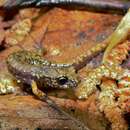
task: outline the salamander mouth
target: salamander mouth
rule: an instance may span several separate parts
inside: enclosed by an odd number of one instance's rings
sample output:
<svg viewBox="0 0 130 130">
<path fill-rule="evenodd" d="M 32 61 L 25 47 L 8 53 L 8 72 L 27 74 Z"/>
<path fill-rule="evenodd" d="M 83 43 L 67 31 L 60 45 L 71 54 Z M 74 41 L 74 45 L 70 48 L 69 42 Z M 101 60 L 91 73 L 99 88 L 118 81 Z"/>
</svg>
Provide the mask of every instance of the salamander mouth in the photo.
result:
<svg viewBox="0 0 130 130">
<path fill-rule="evenodd" d="M 77 81 L 70 81 L 66 83 L 67 84 L 62 85 L 62 88 L 66 89 L 69 88 L 77 88 L 75 87 L 79 84 L 78 83 Z"/>
</svg>

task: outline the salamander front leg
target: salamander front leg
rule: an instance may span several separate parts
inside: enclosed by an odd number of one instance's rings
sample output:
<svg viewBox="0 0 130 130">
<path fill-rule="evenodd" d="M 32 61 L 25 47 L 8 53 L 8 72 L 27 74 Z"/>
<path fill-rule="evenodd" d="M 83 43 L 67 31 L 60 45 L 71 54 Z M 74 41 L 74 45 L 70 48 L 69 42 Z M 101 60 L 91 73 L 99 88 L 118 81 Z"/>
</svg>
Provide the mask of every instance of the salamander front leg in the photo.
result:
<svg viewBox="0 0 130 130">
<path fill-rule="evenodd" d="M 35 81 L 33 80 L 31 85 L 33 94 L 34 94 L 41 100 L 45 102 L 51 107 L 52 107 L 57 110 L 60 111 L 62 111 L 63 113 L 63 111 L 59 109 L 59 108 L 52 99 L 49 98 L 43 91 L 39 90 Z"/>
<path fill-rule="evenodd" d="M 38 98 L 43 99 L 43 97 L 46 97 L 46 94 L 40 90 L 39 90 L 35 81 L 33 80 L 31 84 L 33 94 L 37 96 Z"/>
</svg>

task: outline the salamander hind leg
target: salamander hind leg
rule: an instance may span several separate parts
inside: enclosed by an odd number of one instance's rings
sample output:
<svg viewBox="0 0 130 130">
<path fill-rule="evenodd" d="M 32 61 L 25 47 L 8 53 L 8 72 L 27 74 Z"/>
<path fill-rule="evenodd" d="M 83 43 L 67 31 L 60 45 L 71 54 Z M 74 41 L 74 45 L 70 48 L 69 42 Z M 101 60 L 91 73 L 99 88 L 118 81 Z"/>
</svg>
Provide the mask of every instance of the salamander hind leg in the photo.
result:
<svg viewBox="0 0 130 130">
<path fill-rule="evenodd" d="M 14 92 L 14 87 L 13 86 L 3 85 L 1 82 L 0 84 L 0 95 L 9 94 Z"/>
<path fill-rule="evenodd" d="M 4 73 L 5 74 L 1 73 L 0 76 L 0 95 L 9 94 L 10 93 L 14 93 L 16 84 L 15 83 L 12 77 L 11 76 Z"/>
</svg>

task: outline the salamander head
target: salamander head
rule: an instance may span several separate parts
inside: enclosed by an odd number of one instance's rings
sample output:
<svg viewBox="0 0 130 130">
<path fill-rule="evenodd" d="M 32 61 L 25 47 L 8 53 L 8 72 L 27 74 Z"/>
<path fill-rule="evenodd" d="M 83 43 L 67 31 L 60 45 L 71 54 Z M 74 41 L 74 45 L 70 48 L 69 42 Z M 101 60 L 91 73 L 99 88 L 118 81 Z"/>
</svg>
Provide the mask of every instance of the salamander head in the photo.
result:
<svg viewBox="0 0 130 130">
<path fill-rule="evenodd" d="M 62 67 L 64 68 L 55 68 L 55 69 L 53 68 L 51 72 L 51 76 L 49 86 L 53 86 L 52 87 L 64 89 L 69 88 L 75 88 L 77 86 L 78 82 L 78 78 L 73 67 L 64 67 L 66 68 Z"/>
</svg>

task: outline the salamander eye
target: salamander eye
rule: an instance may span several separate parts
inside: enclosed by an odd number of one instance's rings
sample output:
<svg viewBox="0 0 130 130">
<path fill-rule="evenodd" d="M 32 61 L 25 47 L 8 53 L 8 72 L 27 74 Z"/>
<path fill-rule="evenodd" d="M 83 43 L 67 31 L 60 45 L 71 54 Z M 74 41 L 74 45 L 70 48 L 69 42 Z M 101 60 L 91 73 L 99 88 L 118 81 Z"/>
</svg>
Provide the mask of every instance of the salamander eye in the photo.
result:
<svg viewBox="0 0 130 130">
<path fill-rule="evenodd" d="M 60 85 L 63 85 L 67 83 L 68 82 L 68 78 L 64 76 L 60 77 L 57 79 L 57 80 Z"/>
</svg>

